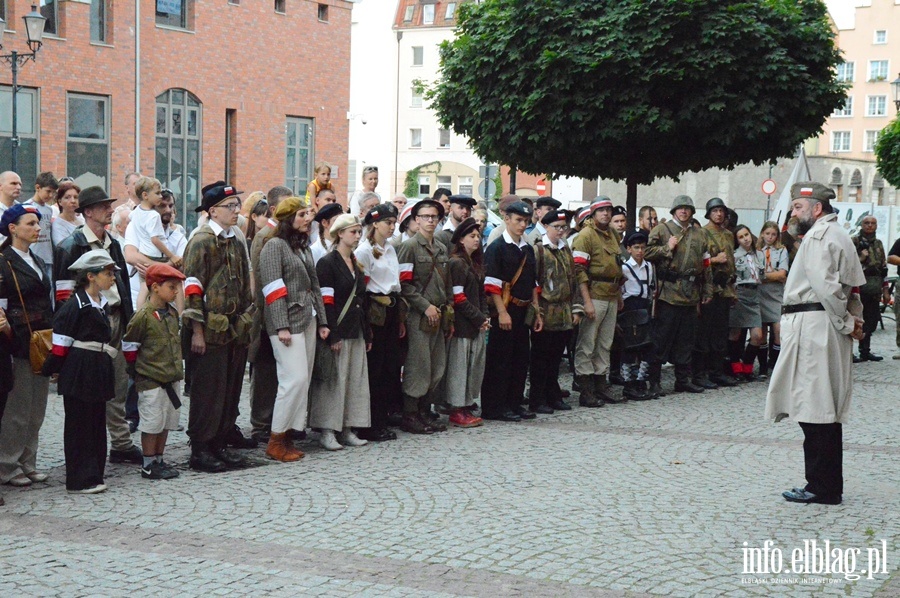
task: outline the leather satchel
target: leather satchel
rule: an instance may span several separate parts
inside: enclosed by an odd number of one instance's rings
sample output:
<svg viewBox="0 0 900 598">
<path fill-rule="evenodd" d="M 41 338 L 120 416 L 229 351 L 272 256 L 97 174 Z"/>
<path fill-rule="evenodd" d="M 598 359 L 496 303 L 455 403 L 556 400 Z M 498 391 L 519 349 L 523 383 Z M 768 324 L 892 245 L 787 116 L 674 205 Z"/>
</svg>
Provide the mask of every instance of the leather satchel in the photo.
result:
<svg viewBox="0 0 900 598">
<path fill-rule="evenodd" d="M 23 312 L 23 318 L 26 322 L 30 336 L 29 343 L 29 358 L 33 374 L 38 375 L 43 375 L 42 371 L 44 363 L 52 350 L 52 329 L 45 329 L 33 331 L 31 327 L 31 323 L 14 269 L 11 264 L 7 261 L 10 268 L 22 308 Z"/>
<path fill-rule="evenodd" d="M 624 351 L 638 351 L 647 348 L 652 345 L 652 341 L 650 337 L 650 313 L 645 309 L 639 309 L 637 310 L 625 311 L 618 314 L 616 325 L 620 347 Z"/>
</svg>

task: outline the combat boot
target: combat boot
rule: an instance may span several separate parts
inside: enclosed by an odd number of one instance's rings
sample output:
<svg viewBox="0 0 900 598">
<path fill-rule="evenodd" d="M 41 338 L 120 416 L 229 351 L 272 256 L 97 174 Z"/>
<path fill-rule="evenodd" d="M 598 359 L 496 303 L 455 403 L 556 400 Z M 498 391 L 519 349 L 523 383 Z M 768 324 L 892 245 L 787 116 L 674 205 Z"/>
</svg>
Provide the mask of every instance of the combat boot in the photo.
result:
<svg viewBox="0 0 900 598">
<path fill-rule="evenodd" d="M 580 389 L 579 404 L 584 407 L 594 408 L 603 407 L 604 403 L 598 399 L 594 394 L 594 384 L 592 376 L 588 375 L 577 375 L 576 380 Z"/>
<path fill-rule="evenodd" d="M 623 403 L 628 399 L 622 398 L 616 398 L 613 396 L 613 392 L 604 375 L 593 375 L 594 389 L 594 394 L 597 399 L 609 404 Z"/>
<path fill-rule="evenodd" d="M 704 388 L 696 384 L 691 381 L 690 368 L 686 366 L 675 365 L 675 375 L 676 381 L 674 387 L 675 392 L 701 393 L 704 392 Z"/>
<path fill-rule="evenodd" d="M 661 363 L 650 363 L 648 371 L 649 385 L 647 392 L 651 399 L 655 399 L 666 396 L 666 393 L 662 390 L 660 382 L 661 378 Z"/>
<path fill-rule="evenodd" d="M 649 400 L 653 397 L 648 394 L 643 388 L 643 383 L 635 381 L 625 382 L 625 386 L 623 391 L 623 395 L 630 400 L 641 401 Z"/>
</svg>

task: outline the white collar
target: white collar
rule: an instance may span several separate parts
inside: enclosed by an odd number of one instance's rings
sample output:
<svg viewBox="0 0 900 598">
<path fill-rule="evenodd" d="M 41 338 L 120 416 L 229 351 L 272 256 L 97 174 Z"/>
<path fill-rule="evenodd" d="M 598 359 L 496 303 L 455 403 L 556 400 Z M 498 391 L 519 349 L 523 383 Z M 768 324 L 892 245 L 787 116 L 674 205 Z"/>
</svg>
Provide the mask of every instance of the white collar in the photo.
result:
<svg viewBox="0 0 900 598">
<path fill-rule="evenodd" d="M 646 268 L 648 263 L 646 259 L 644 259 L 642 264 L 638 265 L 634 258 L 630 257 L 627 261 L 626 264 L 636 267 L 641 268 Z"/>
<path fill-rule="evenodd" d="M 537 222 L 535 225 L 535 229 L 542 235 L 546 234 L 546 229 L 542 224 L 541 222 Z"/>
<path fill-rule="evenodd" d="M 227 229 L 224 228 L 217 223 L 211 219 L 207 220 L 209 226 L 213 231 L 216 237 L 221 236 L 225 238 L 232 238 L 235 234 L 231 226 Z"/>
<path fill-rule="evenodd" d="M 519 249 L 527 245 L 527 243 L 524 239 L 520 237 L 520 241 L 516 244 L 512 239 L 512 238 L 507 231 L 502 232 L 502 236 L 505 242 L 517 246 Z"/>
<path fill-rule="evenodd" d="M 443 230 L 447 230 L 453 232 L 456 230 L 457 226 L 453 224 L 452 218 L 448 216 L 442 228 Z"/>
<path fill-rule="evenodd" d="M 554 246 L 550 240 L 547 234 L 542 235 L 542 244 L 549 247 L 553 247 Z M 566 242 L 561 238 L 556 245 L 556 249 L 562 249 L 567 246 Z"/>
<path fill-rule="evenodd" d="M 88 300 L 91 306 L 103 310 L 108 302 L 106 296 L 101 293 L 101 299 L 99 305 L 85 290 L 84 295 Z M 84 306 L 84 303 L 80 303 L 81 306 Z"/>
</svg>

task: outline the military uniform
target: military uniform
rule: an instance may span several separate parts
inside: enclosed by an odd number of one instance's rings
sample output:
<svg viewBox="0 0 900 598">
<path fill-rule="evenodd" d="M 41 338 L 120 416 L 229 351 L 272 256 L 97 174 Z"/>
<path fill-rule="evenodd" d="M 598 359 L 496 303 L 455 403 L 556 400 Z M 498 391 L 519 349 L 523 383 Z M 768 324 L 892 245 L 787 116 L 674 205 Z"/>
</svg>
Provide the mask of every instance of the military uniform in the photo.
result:
<svg viewBox="0 0 900 598">
<path fill-rule="evenodd" d="M 860 288 L 860 296 L 863 307 L 863 318 L 865 322 L 863 328 L 865 336 L 859 343 L 860 360 L 881 361 L 881 357 L 871 353 L 870 347 L 872 334 L 876 329 L 880 319 L 880 308 L 879 304 L 883 293 L 883 286 L 887 271 L 886 253 L 882 243 L 875 234 L 867 235 L 861 233 L 851 239 L 858 253 L 867 248 L 868 256 L 861 263 L 866 280 L 865 284 Z"/>
<path fill-rule="evenodd" d="M 278 387 L 277 367 L 269 335 L 263 331 L 265 319 L 264 315 L 265 301 L 262 290 L 264 286 L 260 278 L 260 256 L 265 243 L 273 237 L 277 222 L 270 218 L 265 226 L 256 233 L 251 244 L 251 265 L 256 281 L 256 295 L 255 302 L 257 309 L 254 319 L 248 355 L 248 359 L 252 365 L 250 384 L 250 421 L 254 438 L 263 439 L 270 434 L 275 401 Z"/>
<path fill-rule="evenodd" d="M 736 381 L 722 372 L 722 366 L 727 355 L 729 326 L 729 310 L 736 296 L 734 287 L 735 275 L 734 246 L 734 236 L 728 229 L 709 222 L 704 228 L 708 237 L 708 253 L 712 259 L 724 253 L 727 257 L 726 263 L 711 263 L 707 275 L 710 281 L 711 299 L 708 303 L 700 305 L 699 327 L 694 348 L 693 371 L 693 382 L 705 388 L 715 388 L 719 385 L 734 386 Z M 721 199 L 713 198 L 707 204 L 707 219 L 710 215 L 711 209 L 725 206 Z"/>
<path fill-rule="evenodd" d="M 652 229 L 644 257 L 656 267 L 659 287 L 653 331 L 654 348 L 650 360 L 650 373 L 651 392 L 658 392 L 662 364 L 668 361 L 675 365 L 676 391 L 702 392 L 702 388 L 691 382 L 691 361 L 698 325 L 697 306 L 703 297 L 712 296 L 712 285 L 705 275 L 704 264 L 708 260 L 709 240 L 708 231 L 689 222 L 684 227 L 674 220 L 662 223 Z M 673 215 L 679 207 L 689 207 L 693 210 L 693 201 L 688 196 L 677 196 L 671 211 Z M 678 239 L 678 244 L 674 250 L 669 249 L 668 242 L 673 235 Z"/>
<path fill-rule="evenodd" d="M 575 356 L 575 373 L 582 395 L 580 401 L 582 405 L 597 407 L 602 405 L 602 401 L 615 402 L 608 392 L 606 376 L 610 368 L 610 352 L 614 339 L 620 287 L 623 279 L 620 261 L 620 240 L 617 232 L 610 227 L 601 230 L 590 217 L 580 232 L 572 247 L 578 285 L 587 285 L 596 317 L 583 319 L 579 325 Z M 608 198 L 599 198 L 591 206 L 590 215 L 598 209 L 613 207 Z"/>
</svg>

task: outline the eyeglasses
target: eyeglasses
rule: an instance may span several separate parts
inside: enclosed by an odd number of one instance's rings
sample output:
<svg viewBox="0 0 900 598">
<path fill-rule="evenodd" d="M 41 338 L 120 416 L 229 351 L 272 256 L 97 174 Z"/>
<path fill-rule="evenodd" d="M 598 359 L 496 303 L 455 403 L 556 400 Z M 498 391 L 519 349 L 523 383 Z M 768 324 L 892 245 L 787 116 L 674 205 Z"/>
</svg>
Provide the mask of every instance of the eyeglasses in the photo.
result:
<svg viewBox="0 0 900 598">
<path fill-rule="evenodd" d="M 428 215 L 422 214 L 420 214 L 415 217 L 428 221 L 435 221 L 439 220 L 439 216 L 435 214 L 434 215 L 430 214 Z"/>
<path fill-rule="evenodd" d="M 237 211 L 241 208 L 241 204 L 236 202 L 235 203 L 221 204 L 213 207 L 217 208 L 221 208 L 226 209 L 232 211 Z"/>
<path fill-rule="evenodd" d="M 570 227 L 567 225 L 564 224 L 560 225 L 549 225 L 548 228 L 553 228 L 563 232 L 567 231 Z"/>
</svg>

